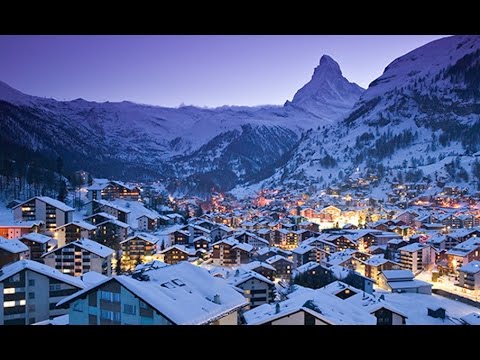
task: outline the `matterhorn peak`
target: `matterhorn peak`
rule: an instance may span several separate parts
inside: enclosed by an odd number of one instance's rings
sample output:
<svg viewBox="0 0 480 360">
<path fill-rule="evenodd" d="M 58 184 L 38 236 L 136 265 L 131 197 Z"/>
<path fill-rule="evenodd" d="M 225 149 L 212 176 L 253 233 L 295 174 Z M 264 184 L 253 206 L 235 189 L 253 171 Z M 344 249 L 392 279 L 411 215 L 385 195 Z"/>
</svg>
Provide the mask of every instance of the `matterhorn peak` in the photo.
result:
<svg viewBox="0 0 480 360">
<path fill-rule="evenodd" d="M 350 83 L 342 74 L 339 64 L 328 55 L 323 55 L 320 59 L 319 65 L 315 69 L 310 81 L 306 84 L 295 94 L 291 103 L 288 103 L 311 113 L 322 118 L 329 119 L 337 119 L 343 117 L 349 112 L 364 90 L 355 83 Z"/>
</svg>

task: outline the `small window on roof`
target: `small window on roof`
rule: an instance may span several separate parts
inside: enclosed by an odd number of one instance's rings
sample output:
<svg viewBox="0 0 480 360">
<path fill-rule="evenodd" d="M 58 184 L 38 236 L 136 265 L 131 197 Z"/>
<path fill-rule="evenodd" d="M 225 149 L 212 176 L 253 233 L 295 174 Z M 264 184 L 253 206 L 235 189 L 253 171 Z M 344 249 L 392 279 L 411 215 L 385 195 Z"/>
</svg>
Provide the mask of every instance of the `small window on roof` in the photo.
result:
<svg viewBox="0 0 480 360">
<path fill-rule="evenodd" d="M 171 281 L 176 285 L 181 286 L 185 286 L 185 283 L 179 279 L 175 279 Z"/>
<path fill-rule="evenodd" d="M 172 289 L 176 287 L 171 283 L 171 282 L 167 282 L 160 285 L 163 287 L 167 287 L 165 288 Z"/>
</svg>

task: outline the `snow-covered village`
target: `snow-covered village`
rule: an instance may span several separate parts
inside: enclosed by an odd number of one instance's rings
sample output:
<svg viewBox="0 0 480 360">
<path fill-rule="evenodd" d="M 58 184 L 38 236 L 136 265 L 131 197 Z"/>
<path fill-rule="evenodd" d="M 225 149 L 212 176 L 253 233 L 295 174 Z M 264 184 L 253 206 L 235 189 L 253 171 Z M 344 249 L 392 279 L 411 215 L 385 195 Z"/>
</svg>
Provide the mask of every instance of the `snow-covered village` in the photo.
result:
<svg viewBox="0 0 480 360">
<path fill-rule="evenodd" d="M 384 63 L 368 85 L 351 82 L 341 70 L 342 63 L 319 48 L 314 69 L 305 69 L 308 79 L 281 105 L 177 106 L 143 105 L 143 101 L 108 101 L 76 99 L 30 95 L 0 81 L 0 325 L 480 325 L 480 35 L 458 35 L 423 39 Z M 0 50 L 9 46 L 7 36 L 0 40 Z M 28 42 L 26 38 L 12 36 L 11 42 Z"/>
</svg>

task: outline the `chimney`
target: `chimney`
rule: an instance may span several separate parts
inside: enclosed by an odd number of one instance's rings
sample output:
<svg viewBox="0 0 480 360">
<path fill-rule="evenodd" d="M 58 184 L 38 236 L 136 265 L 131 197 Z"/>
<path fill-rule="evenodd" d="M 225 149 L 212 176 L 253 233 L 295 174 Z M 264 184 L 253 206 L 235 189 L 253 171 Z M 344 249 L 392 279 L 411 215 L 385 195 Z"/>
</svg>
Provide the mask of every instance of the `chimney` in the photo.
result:
<svg viewBox="0 0 480 360">
<path fill-rule="evenodd" d="M 278 303 L 276 303 L 275 308 L 275 314 L 278 314 L 280 311 L 280 304 Z"/>
<path fill-rule="evenodd" d="M 213 300 L 213 302 L 217 304 L 221 304 L 220 300 L 220 296 L 219 294 L 215 294 Z"/>
</svg>

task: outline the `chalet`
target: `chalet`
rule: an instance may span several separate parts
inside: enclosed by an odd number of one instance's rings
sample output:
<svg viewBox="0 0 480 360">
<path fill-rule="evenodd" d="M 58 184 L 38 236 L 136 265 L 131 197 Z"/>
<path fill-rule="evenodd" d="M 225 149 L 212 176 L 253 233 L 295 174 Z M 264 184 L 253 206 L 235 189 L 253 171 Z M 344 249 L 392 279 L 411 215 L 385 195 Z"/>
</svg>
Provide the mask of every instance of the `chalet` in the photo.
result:
<svg viewBox="0 0 480 360">
<path fill-rule="evenodd" d="M 194 249 L 197 251 L 201 249 L 208 251 L 210 243 L 210 239 L 206 237 L 202 236 L 201 236 L 194 239 L 193 242 Z"/>
<path fill-rule="evenodd" d="M 212 260 L 214 265 L 227 266 L 231 266 L 243 264 L 248 263 L 250 259 L 253 254 L 253 246 L 245 243 L 240 243 L 236 240 L 232 238 L 227 238 L 219 241 L 213 244 Z"/>
<path fill-rule="evenodd" d="M 142 215 L 136 219 L 138 222 L 138 229 L 142 231 L 154 231 L 158 226 L 158 216 L 156 216 L 152 214 L 144 214 Z"/>
<path fill-rule="evenodd" d="M 445 247 L 447 250 L 453 248 L 460 243 L 465 241 L 473 237 L 480 237 L 480 233 L 479 229 L 459 229 L 452 231 L 446 235 L 446 240 Z"/>
<path fill-rule="evenodd" d="M 471 228 L 480 226 L 480 219 L 473 215 L 469 214 L 462 214 L 457 217 L 461 220 L 463 229 L 464 228 Z"/>
<path fill-rule="evenodd" d="M 470 262 L 476 260 L 480 260 L 480 237 L 473 237 L 461 243 L 446 252 L 448 264 L 448 270 L 453 273 L 456 273 L 458 268 L 469 263 Z"/>
<path fill-rule="evenodd" d="M 307 274 L 311 276 L 316 276 L 319 272 L 323 272 L 326 276 L 326 274 L 330 274 L 333 273 L 329 269 L 314 261 L 310 261 L 300 266 L 293 270 L 292 274 L 292 278 L 294 278 L 302 274 Z"/>
<path fill-rule="evenodd" d="M 232 234 L 233 234 L 233 229 L 225 225 L 220 224 L 216 224 L 210 231 L 210 238 L 214 240 L 214 241 L 218 241 L 220 239 L 228 236 Z"/>
<path fill-rule="evenodd" d="M 11 263 L 21 260 L 30 258 L 30 249 L 23 243 L 19 239 L 14 239 L 8 240 L 0 237 L 0 268 L 5 265 Z"/>
<path fill-rule="evenodd" d="M 58 303 L 59 307 L 69 307 L 70 325 L 77 325 L 192 325 L 238 325 L 238 312 L 248 304 L 245 298 L 230 285 L 221 279 L 217 279 L 201 268 L 185 262 L 177 264 L 135 273 L 130 276 L 125 275 L 115 276 L 64 299 Z"/>
<path fill-rule="evenodd" d="M 32 220 L 34 221 L 24 221 L 16 222 L 10 225 L 0 225 L 0 236 L 7 239 L 11 239 L 18 238 L 28 233 L 37 232 L 41 231 L 44 227 L 44 221 Z"/>
<path fill-rule="evenodd" d="M 257 250 L 255 255 L 255 259 L 262 262 L 271 257 L 275 255 L 280 255 L 286 258 L 292 257 L 292 253 L 289 251 L 284 250 L 277 247 L 270 247 L 268 248 L 261 248 Z"/>
<path fill-rule="evenodd" d="M 171 225 L 173 225 L 175 220 L 165 215 L 159 215 L 157 219 L 157 225 L 160 227 Z"/>
<path fill-rule="evenodd" d="M 241 265 L 241 269 L 245 270 L 246 271 L 253 271 L 258 273 L 273 281 L 275 277 L 276 271 L 276 269 L 268 263 L 259 261 L 257 260 L 258 261 L 253 261 L 246 264 Z"/>
<path fill-rule="evenodd" d="M 159 252 L 159 253 L 163 255 L 163 261 L 167 264 L 176 264 L 183 261 L 189 261 L 194 259 L 196 254 L 195 250 L 187 247 L 183 245 L 173 245 Z"/>
<path fill-rule="evenodd" d="M 249 304 L 249 309 L 265 304 L 269 304 L 274 300 L 275 294 L 275 286 L 273 282 L 259 273 L 252 271 L 246 271 L 239 269 L 234 272 L 232 276 L 226 279 L 229 284 L 235 287 L 243 290 L 243 293 Z"/>
<path fill-rule="evenodd" d="M 241 243 L 246 243 L 251 245 L 256 249 L 262 248 L 264 247 L 268 247 L 269 245 L 268 241 L 260 237 L 253 233 L 245 231 L 241 231 L 233 234 L 233 238 L 240 242 Z"/>
<path fill-rule="evenodd" d="M 169 238 L 169 243 L 173 245 L 187 245 L 189 244 L 189 240 L 190 234 L 188 231 L 184 230 L 174 230 L 168 234 Z"/>
<path fill-rule="evenodd" d="M 95 237 L 96 226 L 84 221 L 74 221 L 56 228 L 54 232 L 54 237 L 58 242 L 58 246 L 60 247 L 71 242 L 78 240 L 82 238 L 86 238 L 90 239 Z"/>
<path fill-rule="evenodd" d="M 480 261 L 474 260 L 458 268 L 459 279 L 458 284 L 461 287 L 472 290 L 476 292 L 480 289 Z"/>
<path fill-rule="evenodd" d="M 268 229 L 261 229 L 257 231 L 258 236 L 262 238 L 268 242 L 269 246 L 272 245 L 273 245 L 272 231 L 271 230 L 267 228 Z"/>
<path fill-rule="evenodd" d="M 438 251 L 446 250 L 446 248 L 447 236 L 439 233 L 434 234 L 428 238 L 427 243 L 428 244 L 430 245 Z"/>
<path fill-rule="evenodd" d="M 204 237 L 211 238 L 211 232 L 210 230 L 194 224 L 189 224 L 182 227 L 181 230 L 187 231 L 189 235 L 188 239 L 188 243 L 191 244 L 195 238 L 203 236 Z"/>
<path fill-rule="evenodd" d="M 382 288 L 394 292 L 404 293 L 405 292 L 410 293 L 431 294 L 432 286 L 431 284 L 426 282 L 414 279 L 414 274 L 409 270 L 384 270 L 380 275 L 378 284 L 380 288 Z"/>
<path fill-rule="evenodd" d="M 0 325 L 27 325 L 46 320 L 52 317 L 61 315 L 67 312 L 63 309 L 57 309 L 55 306 L 57 302 L 85 287 L 83 283 L 79 278 L 63 274 L 59 271 L 35 261 L 27 260 L 21 260 L 3 267 L 0 273 L 0 292 L 2 299 L 0 309 Z"/>
<path fill-rule="evenodd" d="M 417 212 L 413 211 L 407 211 L 404 211 L 395 218 L 399 220 L 400 220 L 406 225 L 413 225 L 415 220 L 415 219 L 419 217 L 419 215 Z"/>
<path fill-rule="evenodd" d="M 412 271 L 413 273 L 417 273 L 423 270 L 430 269 L 434 263 L 435 259 L 435 252 L 431 246 L 418 243 L 413 243 L 397 249 L 400 253 L 400 258 L 399 262 L 403 268 Z"/>
<path fill-rule="evenodd" d="M 313 261 L 320 263 L 328 256 L 328 252 L 318 247 L 306 244 L 303 244 L 293 250 L 292 249 L 293 257 L 293 262 L 295 267 L 298 267 L 308 262 Z"/>
<path fill-rule="evenodd" d="M 125 240 L 126 240 L 130 229 L 129 225 L 118 220 L 108 220 L 104 222 L 97 225 L 97 229 L 95 232 L 95 240 L 100 243 L 107 244 L 115 249 L 120 248 L 120 243 Z"/>
<path fill-rule="evenodd" d="M 89 239 L 81 239 L 53 250 L 43 255 L 44 263 L 49 266 L 63 273 L 75 276 L 80 276 L 89 271 L 94 271 L 109 276 L 112 274 L 112 258 L 114 254 L 114 250 Z"/>
<path fill-rule="evenodd" d="M 140 199 L 140 189 L 135 186 L 130 186 L 124 183 L 117 181 L 98 181 L 99 180 L 105 180 L 103 179 L 96 179 L 98 182 L 94 182 L 91 186 L 87 188 L 88 191 L 87 196 L 89 200 L 106 200 L 110 201 L 116 199 L 124 199 L 128 200 L 137 201 Z"/>
<path fill-rule="evenodd" d="M 56 228 L 72 221 L 74 209 L 62 202 L 45 196 L 36 196 L 18 205 L 13 208 L 14 218 L 17 221 L 28 221 L 39 220 L 45 223 L 46 230 L 52 231 Z"/>
<path fill-rule="evenodd" d="M 456 216 L 452 214 L 445 214 L 438 217 L 439 222 L 443 225 L 448 228 L 452 228 L 453 229 L 462 227 L 462 221 Z"/>
<path fill-rule="evenodd" d="M 135 265 L 139 263 L 143 263 L 151 261 L 158 250 L 160 250 L 159 238 L 156 237 L 150 234 L 142 233 L 138 233 L 119 243 L 122 251 L 122 267 L 130 269 Z"/>
<path fill-rule="evenodd" d="M 405 325 L 408 317 L 405 313 L 395 307 L 385 300 L 374 295 L 366 293 L 354 287 L 339 281 L 335 281 L 322 288 L 322 290 L 343 300 L 348 303 L 356 305 L 363 309 L 368 313 L 376 317 L 377 321 L 376 325 Z"/>
<path fill-rule="evenodd" d="M 276 269 L 276 277 L 285 280 L 290 280 L 293 268 L 293 261 L 290 260 L 280 255 L 275 255 L 265 260 L 266 263 L 272 266 Z"/>
<path fill-rule="evenodd" d="M 184 222 L 184 217 L 182 215 L 175 213 L 171 213 L 166 215 L 170 220 L 173 224 L 183 224 Z"/>
<path fill-rule="evenodd" d="M 383 271 L 388 270 L 397 270 L 401 269 L 401 265 L 398 263 L 392 261 L 385 258 L 381 255 L 376 255 L 378 256 L 373 256 L 363 262 L 364 264 L 364 272 L 365 276 L 374 279 L 378 283 L 380 275 Z"/>
<path fill-rule="evenodd" d="M 292 296 L 286 300 L 273 304 L 265 304 L 245 312 L 243 315 L 247 325 L 374 325 L 378 322 L 375 317 L 356 305 L 345 302 L 339 297 L 327 293 L 321 289 L 302 291 L 300 294 Z"/>
<path fill-rule="evenodd" d="M 100 212 L 104 212 L 113 216 L 120 221 L 125 223 L 129 223 L 129 216 L 131 212 L 129 209 L 123 207 L 111 202 L 104 200 L 93 200 L 86 204 L 87 210 L 87 214 L 92 215 L 90 214 L 95 214 Z"/>
<path fill-rule="evenodd" d="M 332 205 L 330 205 L 320 210 L 320 214 L 324 214 L 329 216 L 333 219 L 340 217 L 341 213 L 341 209 L 338 208 Z"/>
<path fill-rule="evenodd" d="M 54 242 L 52 238 L 48 236 L 37 233 L 29 233 L 19 238 L 19 240 L 29 248 L 30 255 L 29 259 L 34 261 L 43 262 L 42 255 L 48 252 L 53 245 L 54 247 Z"/>
<path fill-rule="evenodd" d="M 392 239 L 387 242 L 386 254 L 385 257 L 390 260 L 395 262 L 399 262 L 400 260 L 400 253 L 399 249 L 409 244 L 408 243 L 408 242 L 402 239 Z"/>
</svg>

